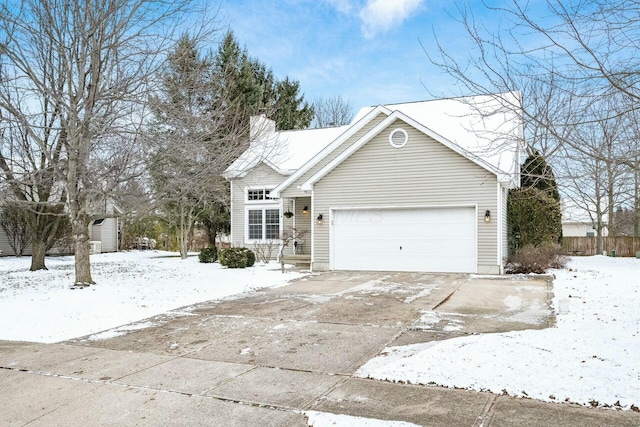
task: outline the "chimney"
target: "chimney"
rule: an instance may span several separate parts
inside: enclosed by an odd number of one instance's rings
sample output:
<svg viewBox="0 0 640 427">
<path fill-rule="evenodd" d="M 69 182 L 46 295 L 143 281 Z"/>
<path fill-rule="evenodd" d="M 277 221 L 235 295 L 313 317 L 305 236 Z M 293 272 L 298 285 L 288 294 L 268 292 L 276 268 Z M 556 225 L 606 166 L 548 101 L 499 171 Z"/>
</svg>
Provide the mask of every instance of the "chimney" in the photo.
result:
<svg viewBox="0 0 640 427">
<path fill-rule="evenodd" d="M 250 142 L 252 142 L 263 138 L 267 135 L 274 134 L 276 131 L 276 127 L 275 122 L 267 117 L 265 108 L 259 110 L 259 115 L 250 117 Z"/>
</svg>

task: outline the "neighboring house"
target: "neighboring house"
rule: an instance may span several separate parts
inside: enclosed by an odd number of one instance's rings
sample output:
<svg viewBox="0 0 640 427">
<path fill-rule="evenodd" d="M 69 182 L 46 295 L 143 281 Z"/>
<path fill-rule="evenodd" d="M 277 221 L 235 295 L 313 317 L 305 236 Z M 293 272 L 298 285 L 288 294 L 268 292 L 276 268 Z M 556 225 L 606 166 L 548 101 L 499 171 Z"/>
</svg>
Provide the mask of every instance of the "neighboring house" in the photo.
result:
<svg viewBox="0 0 640 427">
<path fill-rule="evenodd" d="M 4 229 L 0 226 L 0 255 L 14 255 L 14 251 L 9 242 L 9 238 L 6 233 Z"/>
<path fill-rule="evenodd" d="M 0 226 L 0 256 L 15 256 L 16 253 L 10 243 L 10 239 L 5 230 Z M 56 246 L 46 253 L 50 255 L 53 254 L 58 255 L 71 253 L 72 249 L 66 245 L 62 244 L 64 245 Z M 25 256 L 31 256 L 32 252 L 31 243 L 25 247 L 23 254 Z"/>
<path fill-rule="evenodd" d="M 118 216 L 123 213 L 116 205 L 111 202 L 106 202 L 101 211 L 110 216 L 100 218 L 101 215 L 95 215 L 100 217 L 89 224 L 89 234 L 92 247 L 92 253 L 103 252 L 115 252 L 119 250 L 120 222 Z M 15 255 L 15 252 L 9 243 L 9 239 L 4 229 L 0 226 L 0 255 L 7 256 Z M 48 254 L 69 253 L 73 248 L 62 248 L 54 247 Z M 27 246 L 23 255 L 31 255 L 31 246 Z"/>
<path fill-rule="evenodd" d="M 104 206 L 103 212 L 109 216 L 102 217 L 94 220 L 89 226 L 89 234 L 92 247 L 92 253 L 105 252 L 117 252 L 119 248 L 121 225 L 118 217 L 122 212 L 113 202 L 107 201 Z"/>
<path fill-rule="evenodd" d="M 522 120 L 513 105 L 519 105 L 519 94 L 508 94 L 427 101 L 362 108 L 349 125 L 335 128 L 276 132 L 274 123 L 264 117 L 252 117 L 252 146 L 226 170 L 225 177 L 231 182 L 231 236 L 233 245 L 252 247 L 272 241 L 293 228 L 305 235 L 286 249 L 286 253 L 308 258 L 313 270 L 354 270 L 452 272 L 501 274 L 507 254 L 506 202 L 508 191 L 519 183 L 523 133 Z"/>
<path fill-rule="evenodd" d="M 593 237 L 597 234 L 592 222 L 588 221 L 568 221 L 562 220 L 562 232 L 563 237 Z M 606 226 L 604 226 L 602 232 L 602 236 L 604 237 L 608 236 L 608 230 Z"/>
<path fill-rule="evenodd" d="M 588 211 L 578 206 L 570 200 L 563 199 L 561 202 L 562 210 L 562 237 L 592 237 L 597 236 L 595 225 Z M 603 225 L 602 230 L 602 237 L 607 237 L 609 233 L 607 225 Z M 608 220 L 608 215 L 604 214 L 602 221 L 606 223 Z"/>
</svg>

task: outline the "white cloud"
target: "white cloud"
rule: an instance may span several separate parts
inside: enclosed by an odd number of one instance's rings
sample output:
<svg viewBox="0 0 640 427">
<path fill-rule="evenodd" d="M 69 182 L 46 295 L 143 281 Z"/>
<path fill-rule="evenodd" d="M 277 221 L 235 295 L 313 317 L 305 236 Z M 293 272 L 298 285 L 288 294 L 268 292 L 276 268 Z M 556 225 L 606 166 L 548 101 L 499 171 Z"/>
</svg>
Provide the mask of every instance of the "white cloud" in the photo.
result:
<svg viewBox="0 0 640 427">
<path fill-rule="evenodd" d="M 362 30 L 365 38 L 370 38 L 381 32 L 385 32 L 393 27 L 401 24 L 420 8 L 424 0 L 367 0 L 366 4 L 360 12 L 360 17 L 362 21 Z"/>
<path fill-rule="evenodd" d="M 352 0 L 324 0 L 328 3 L 333 7 L 339 12 L 345 14 L 350 14 L 356 7 L 356 1 Z"/>
</svg>

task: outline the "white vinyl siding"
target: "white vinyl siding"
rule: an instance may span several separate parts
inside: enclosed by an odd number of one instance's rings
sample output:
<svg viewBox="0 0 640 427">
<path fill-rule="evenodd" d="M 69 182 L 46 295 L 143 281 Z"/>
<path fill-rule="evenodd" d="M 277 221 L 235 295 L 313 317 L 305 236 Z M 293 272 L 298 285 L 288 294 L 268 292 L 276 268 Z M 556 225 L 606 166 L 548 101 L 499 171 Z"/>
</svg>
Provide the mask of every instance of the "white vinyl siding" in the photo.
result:
<svg viewBox="0 0 640 427">
<path fill-rule="evenodd" d="M 105 218 L 93 221 L 89 228 L 89 236 L 91 241 L 101 241 L 101 252 L 114 252 L 118 251 L 118 218 Z"/>
<path fill-rule="evenodd" d="M 299 198 L 284 198 L 282 208 L 284 212 L 291 211 L 294 215 L 290 218 L 283 217 L 283 232 L 291 232 L 294 228 L 296 232 L 296 237 L 295 241 L 299 242 L 298 254 L 310 254 L 311 250 L 311 209 L 312 205 L 310 197 L 301 197 Z M 284 254 L 289 255 L 293 255 L 295 251 L 294 245 L 290 243 L 284 250 Z M 305 206 L 309 210 L 305 213 L 303 210 Z"/>
<path fill-rule="evenodd" d="M 259 200 L 248 202 L 248 189 L 268 189 L 273 188 L 285 179 L 285 176 L 278 173 L 275 170 L 264 164 L 259 164 L 244 177 L 235 179 L 231 181 L 231 244 L 238 247 L 249 246 L 252 242 L 247 240 L 248 234 L 247 209 L 271 209 L 275 210 L 280 208 L 280 201 L 276 199 Z M 274 228 L 270 227 L 271 233 L 274 233 Z M 280 221 L 280 214 L 278 210 L 278 218 Z M 281 232 L 278 228 L 278 234 Z"/>
<path fill-rule="evenodd" d="M 15 255 L 15 253 L 9 242 L 10 240 L 4 229 L 0 226 L 0 251 L 2 251 L 1 255 L 7 256 L 8 255 Z M 30 254 L 30 249 L 28 253 Z"/>
<path fill-rule="evenodd" d="M 407 124 L 398 120 L 382 131 L 314 185 L 314 215 L 323 214 L 325 225 L 314 225 L 314 266 L 328 267 L 330 263 L 330 228 L 327 222 L 331 210 L 343 207 L 355 207 L 476 206 L 478 272 L 488 272 L 499 273 L 497 230 L 498 223 L 497 179 L 495 175 Z M 388 141 L 389 134 L 396 128 L 405 128 L 409 137 L 408 143 L 402 148 L 393 148 Z M 486 209 L 496 213 L 488 224 L 483 221 Z"/>
<path fill-rule="evenodd" d="M 387 115 L 380 113 L 377 117 L 373 118 L 370 122 L 343 143 L 332 152 L 320 161 L 288 187 L 281 195 L 283 197 L 293 197 L 308 196 L 308 194 L 298 188 L 303 183 L 344 151 L 353 144 L 352 143 L 360 138 L 385 119 Z"/>
</svg>

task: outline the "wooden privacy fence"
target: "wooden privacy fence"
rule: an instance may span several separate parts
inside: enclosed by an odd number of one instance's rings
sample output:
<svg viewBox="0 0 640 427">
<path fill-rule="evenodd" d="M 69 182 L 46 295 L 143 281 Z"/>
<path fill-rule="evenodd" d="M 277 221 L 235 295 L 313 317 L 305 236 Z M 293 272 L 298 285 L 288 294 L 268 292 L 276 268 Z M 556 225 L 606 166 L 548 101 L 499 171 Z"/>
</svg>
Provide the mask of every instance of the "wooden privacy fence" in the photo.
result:
<svg viewBox="0 0 640 427">
<path fill-rule="evenodd" d="M 617 257 L 635 257 L 636 253 L 640 251 L 640 238 L 636 237 L 620 236 L 614 236 L 612 237 L 601 237 L 602 241 L 602 250 L 606 252 L 610 256 L 614 249 Z M 562 242 L 562 248 L 565 253 L 569 255 L 596 255 L 598 237 L 563 237 Z"/>
</svg>

